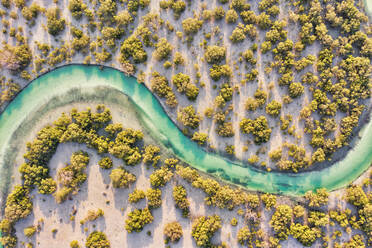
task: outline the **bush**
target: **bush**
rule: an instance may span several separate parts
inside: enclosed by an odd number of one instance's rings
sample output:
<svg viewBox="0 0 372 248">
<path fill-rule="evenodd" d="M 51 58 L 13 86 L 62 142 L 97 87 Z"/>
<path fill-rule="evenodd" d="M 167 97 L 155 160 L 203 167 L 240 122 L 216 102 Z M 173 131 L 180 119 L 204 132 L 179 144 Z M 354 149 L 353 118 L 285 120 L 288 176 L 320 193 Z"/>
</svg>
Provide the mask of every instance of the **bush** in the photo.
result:
<svg viewBox="0 0 372 248">
<path fill-rule="evenodd" d="M 352 185 L 346 189 L 346 196 L 345 194 L 346 201 L 353 205 L 357 207 L 362 207 L 368 203 L 368 198 L 363 190 L 361 186 Z"/>
<path fill-rule="evenodd" d="M 199 20 L 195 18 L 188 18 L 182 21 L 182 26 L 186 34 L 187 35 L 191 35 L 197 33 L 202 26 L 203 22 L 202 20 Z"/>
<path fill-rule="evenodd" d="M 289 85 L 289 95 L 293 98 L 295 98 L 303 94 L 304 90 L 304 86 L 300 83 L 298 82 L 294 82 Z"/>
<path fill-rule="evenodd" d="M 226 49 L 227 48 L 214 45 L 212 46 L 207 46 L 207 48 L 204 55 L 207 62 L 211 64 L 217 64 L 221 62 L 222 62 L 223 59 L 225 59 L 226 53 Z"/>
<path fill-rule="evenodd" d="M 221 77 L 230 78 L 232 75 L 232 69 L 228 66 L 230 65 L 224 64 L 226 65 L 213 65 L 211 69 L 210 67 L 210 74 L 211 78 L 215 81 L 218 81 Z"/>
<path fill-rule="evenodd" d="M 133 17 L 131 15 L 127 10 L 124 10 L 120 12 L 115 16 L 114 17 L 116 24 L 120 27 L 125 27 L 127 26 L 134 21 Z"/>
<path fill-rule="evenodd" d="M 26 217 L 31 213 L 33 206 L 29 196 L 29 189 L 23 186 L 17 185 L 16 185 L 13 190 L 8 196 L 6 201 L 5 214 L 5 218 L 9 220 L 12 223 L 16 222 L 20 219 L 22 219 Z"/>
<path fill-rule="evenodd" d="M 88 210 L 87 215 L 84 219 L 80 221 L 80 225 L 81 223 L 82 225 L 86 222 L 89 221 L 93 221 L 99 218 L 100 217 L 104 216 L 104 211 L 102 209 L 98 209 L 97 211 L 92 210 Z"/>
<path fill-rule="evenodd" d="M 225 11 L 222 6 L 218 6 L 220 7 L 216 7 L 213 12 L 213 15 L 216 20 L 220 20 L 223 19 L 224 15 L 225 17 Z"/>
<path fill-rule="evenodd" d="M 290 228 L 290 234 L 295 238 L 303 245 L 309 247 L 315 242 L 318 236 L 320 236 L 320 232 L 319 230 L 315 228 L 311 228 L 306 225 L 302 225 L 299 223 L 295 223 L 297 224 L 292 224 Z"/>
<path fill-rule="evenodd" d="M 96 12 L 101 22 L 109 23 L 113 23 L 114 21 L 114 17 L 117 11 L 117 5 L 115 1 L 111 0 L 100 0 L 100 4 L 98 9 L 97 12 Z M 132 8 L 129 7 L 131 0 L 128 4 L 128 9 L 131 11 Z"/>
<path fill-rule="evenodd" d="M 177 221 L 173 222 L 172 222 L 165 225 L 164 230 L 164 234 L 166 238 L 167 241 L 170 241 L 174 243 L 179 241 L 179 240 L 183 235 L 182 227 L 179 222 L 175 222 Z"/>
<path fill-rule="evenodd" d="M 233 95 L 233 90 L 231 86 L 227 83 L 224 83 L 223 85 L 222 83 L 219 94 L 223 98 L 225 102 L 227 102 L 231 100 Z"/>
<path fill-rule="evenodd" d="M 160 148 L 156 146 L 152 145 L 148 145 L 144 148 L 142 158 L 143 156 L 143 162 L 146 164 L 152 164 L 153 167 L 156 167 L 158 162 L 160 159 L 160 155 L 158 155 L 160 152 Z"/>
<path fill-rule="evenodd" d="M 273 228 L 277 235 L 279 239 L 284 240 L 288 239 L 289 228 L 292 218 L 292 209 L 290 206 L 286 205 L 278 205 L 275 212 L 272 216 L 271 221 L 270 219 L 270 224 Z"/>
<path fill-rule="evenodd" d="M 267 210 L 268 209 L 272 209 L 270 208 L 276 205 L 276 196 L 271 194 L 263 194 L 262 196 L 261 194 L 261 199 L 263 202 Z"/>
<path fill-rule="evenodd" d="M 155 58 L 159 59 L 157 60 L 162 60 L 168 58 L 173 49 L 172 45 L 168 42 L 166 38 L 161 38 L 157 44 L 155 45 L 156 49 L 155 48 L 154 54 Z"/>
<path fill-rule="evenodd" d="M 151 213 L 148 208 L 143 208 L 145 209 L 136 209 L 128 214 L 128 219 L 125 221 L 126 223 L 125 227 L 129 234 L 133 231 L 138 232 L 142 231 L 143 227 L 147 224 L 151 223 L 154 219 Z"/>
<path fill-rule="evenodd" d="M 193 106 L 191 105 L 184 108 L 181 108 L 178 112 L 177 116 L 177 120 L 181 122 L 184 126 L 191 127 L 189 128 L 196 129 L 199 125 L 200 121 L 200 117 L 196 112 Z"/>
<path fill-rule="evenodd" d="M 268 105 L 267 103 L 266 109 L 266 113 L 267 113 L 273 116 L 277 116 L 281 113 L 280 112 L 282 105 L 281 103 L 275 100 L 271 101 Z"/>
<path fill-rule="evenodd" d="M 257 61 L 256 60 L 254 57 L 254 52 L 250 49 L 245 50 L 242 54 L 242 56 L 245 60 L 246 61 L 253 65 L 255 65 Z"/>
<path fill-rule="evenodd" d="M 31 227 L 24 228 L 24 235 L 29 238 L 33 236 L 36 232 L 36 228 L 33 226 L 29 226 Z"/>
<path fill-rule="evenodd" d="M 213 215 L 211 216 L 206 217 L 204 216 L 200 217 L 195 220 L 192 226 L 192 236 L 196 242 L 197 246 L 203 247 L 208 246 L 210 246 L 210 242 L 212 237 L 217 230 L 221 228 L 221 220 L 219 216 L 217 215 Z"/>
<path fill-rule="evenodd" d="M 196 180 L 200 177 L 198 173 L 195 169 L 193 169 L 190 167 L 184 167 L 180 165 L 177 165 L 176 168 L 176 172 L 180 177 L 184 179 L 190 183 L 191 183 Z"/>
<path fill-rule="evenodd" d="M 257 16 L 256 16 L 254 11 L 250 10 L 246 11 L 244 11 L 240 13 L 240 15 L 242 19 L 245 24 L 256 24 L 257 20 Z"/>
<path fill-rule="evenodd" d="M 245 109 L 248 111 L 255 111 L 259 106 L 258 102 L 254 98 L 248 97 L 245 103 Z"/>
<path fill-rule="evenodd" d="M 70 160 L 70 164 L 63 168 L 58 170 L 58 179 L 63 186 L 69 188 L 73 190 L 77 190 L 80 185 L 85 182 L 85 181 L 87 177 L 86 173 L 84 173 L 84 171 L 87 166 L 89 162 L 89 156 L 86 152 L 80 151 L 73 153 Z"/>
<path fill-rule="evenodd" d="M 244 246 L 245 245 L 249 245 L 251 243 L 252 235 L 250 231 L 248 226 L 246 226 L 240 229 L 239 230 L 237 234 L 237 239 L 239 243 L 240 244 Z"/>
<path fill-rule="evenodd" d="M 178 1 L 170 2 L 171 3 L 171 7 L 174 13 L 174 15 L 175 19 L 179 19 L 179 18 L 181 14 L 185 9 L 186 7 L 186 3 L 180 0 L 176 0 Z"/>
<path fill-rule="evenodd" d="M 144 199 L 146 196 L 145 192 L 142 190 L 135 189 L 132 193 L 129 194 L 129 198 L 128 199 L 130 203 L 136 203 L 142 199 Z"/>
<path fill-rule="evenodd" d="M 208 138 L 208 134 L 199 132 L 195 132 L 192 137 L 192 140 L 197 142 L 200 145 L 204 145 L 206 142 Z"/>
<path fill-rule="evenodd" d="M 107 156 L 102 158 L 101 158 L 98 163 L 100 167 L 100 168 L 105 169 L 111 169 L 113 166 L 113 162 L 111 158 Z"/>
<path fill-rule="evenodd" d="M 154 171 L 150 176 L 150 182 L 153 187 L 161 187 L 165 185 L 168 181 L 170 181 L 173 175 L 173 173 L 170 169 L 165 166 L 162 166 L 161 168 Z"/>
<path fill-rule="evenodd" d="M 69 0 L 68 8 L 72 14 L 72 16 L 76 19 L 80 19 L 82 16 L 84 11 L 87 7 L 83 2 L 82 0 Z"/>
<path fill-rule="evenodd" d="M 74 240 L 70 242 L 70 247 L 73 248 L 81 248 L 81 247 L 78 241 L 76 240 Z"/>
<path fill-rule="evenodd" d="M 230 137 L 234 136 L 234 129 L 232 123 L 233 122 L 223 122 L 223 123 L 218 125 L 216 130 L 218 135 L 222 137 Z"/>
<path fill-rule="evenodd" d="M 55 36 L 62 32 L 65 28 L 65 23 L 66 23 L 65 19 L 61 17 L 61 13 L 60 9 L 56 8 L 51 8 L 46 11 L 47 22 L 47 26 L 49 34 Z"/>
<path fill-rule="evenodd" d="M 172 76 L 172 82 L 176 87 L 178 91 L 178 92 L 182 93 L 186 91 L 187 85 L 191 83 L 190 76 L 186 74 L 182 73 L 179 73 Z"/>
<path fill-rule="evenodd" d="M 162 201 L 161 197 L 162 193 L 160 189 L 153 189 L 151 188 L 146 191 L 146 197 L 148 201 L 148 207 L 151 209 L 155 208 L 159 208 L 161 206 L 162 202 Z"/>
<path fill-rule="evenodd" d="M 309 206 L 312 207 L 319 207 L 328 203 L 328 200 L 329 194 L 325 188 L 320 188 L 322 189 L 317 189 L 315 194 L 311 191 L 306 192 L 305 197 L 309 202 Z"/>
<path fill-rule="evenodd" d="M 128 37 L 121 45 L 119 62 L 123 63 L 131 58 L 133 58 L 133 62 L 136 63 L 142 63 L 146 61 L 147 59 L 147 54 L 143 47 L 142 43 L 139 39 L 132 35 L 132 36 Z"/>
<path fill-rule="evenodd" d="M 296 205 L 293 209 L 293 213 L 295 218 L 299 218 L 304 216 L 305 214 L 305 208 L 300 205 Z"/>
<path fill-rule="evenodd" d="M 242 119 L 240 123 L 240 128 L 242 132 L 247 134 L 252 133 L 255 137 L 254 139 L 255 143 L 259 144 L 267 142 L 270 138 L 272 130 L 268 127 L 268 125 L 266 117 L 262 116 L 259 117 L 253 120 L 245 118 Z"/>
<path fill-rule="evenodd" d="M 172 89 L 169 85 L 167 78 L 161 75 L 157 72 L 153 72 L 152 74 L 151 81 L 151 89 L 160 97 L 164 97 L 168 100 L 166 102 L 169 106 L 174 107 L 178 104 L 176 97 L 172 90 Z"/>
<path fill-rule="evenodd" d="M 173 186 L 173 193 L 172 193 L 174 201 L 175 201 L 176 205 L 177 208 L 181 209 L 184 217 L 187 217 L 189 213 L 189 208 L 190 204 L 187 198 L 187 192 L 183 185 Z"/>
<path fill-rule="evenodd" d="M 116 169 L 113 169 L 110 175 L 110 178 L 112 182 L 114 188 L 126 188 L 130 185 L 136 181 L 136 176 L 125 170 L 124 168 L 120 167 Z"/>
<path fill-rule="evenodd" d="M 230 23 L 235 23 L 237 20 L 238 19 L 238 15 L 236 11 L 231 9 L 227 11 L 226 16 L 226 22 L 232 24 Z"/>
<path fill-rule="evenodd" d="M 238 25 L 233 31 L 230 37 L 229 38 L 232 42 L 233 43 L 238 43 L 243 41 L 246 37 L 246 35 L 245 35 L 243 27 L 242 27 Z"/>
<path fill-rule="evenodd" d="M 8 63 L 12 64 L 11 70 L 22 70 L 24 69 L 31 63 L 32 59 L 32 53 L 28 45 L 24 44 L 25 45 L 22 45 L 11 48 L 11 52 L 13 55 L 8 58 Z"/>
<path fill-rule="evenodd" d="M 110 243 L 106 236 L 103 232 L 93 231 L 88 237 L 85 246 L 88 248 L 111 248 Z"/>
<path fill-rule="evenodd" d="M 54 193 L 53 195 L 54 195 L 56 202 L 60 204 L 60 203 L 64 202 L 72 191 L 72 188 L 64 187 Z"/>
<path fill-rule="evenodd" d="M 143 139 L 143 134 L 140 130 L 136 130 L 131 128 L 127 128 L 117 134 L 114 142 L 109 142 L 108 149 L 109 153 L 118 158 L 122 159 L 128 165 L 133 165 L 138 164 L 141 160 L 141 154 L 137 143 Z"/>
<path fill-rule="evenodd" d="M 57 187 L 57 183 L 51 178 L 45 178 L 47 179 L 42 179 L 39 187 L 38 188 L 39 193 L 42 194 L 51 194 L 55 192 Z"/>
</svg>

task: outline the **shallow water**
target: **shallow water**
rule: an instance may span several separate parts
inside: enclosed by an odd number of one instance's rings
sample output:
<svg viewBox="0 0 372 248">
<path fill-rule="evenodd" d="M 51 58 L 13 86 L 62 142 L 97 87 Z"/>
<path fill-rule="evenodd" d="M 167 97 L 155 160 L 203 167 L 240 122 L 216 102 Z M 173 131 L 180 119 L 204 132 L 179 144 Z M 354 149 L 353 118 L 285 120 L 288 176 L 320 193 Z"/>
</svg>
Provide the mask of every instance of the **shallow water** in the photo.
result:
<svg viewBox="0 0 372 248">
<path fill-rule="evenodd" d="M 201 171 L 213 174 L 232 183 L 241 185 L 251 190 L 288 195 L 301 195 L 310 190 L 322 187 L 332 190 L 346 186 L 364 172 L 369 166 L 372 161 L 372 141 L 367 134 L 372 134 L 372 121 L 362 129 L 363 134 L 361 139 L 342 161 L 338 162 L 327 168 L 317 171 L 291 174 L 261 171 L 244 165 L 238 162 L 231 162 L 216 154 L 207 153 L 194 142 L 185 136 L 169 118 L 158 101 L 144 85 L 137 83 L 135 78 L 127 77 L 116 69 L 106 68 L 100 70 L 98 66 L 75 65 L 69 65 L 54 70 L 38 78 L 29 84 L 8 106 L 0 116 L 0 168 L 3 172 L 0 180 L 0 189 L 4 190 L 9 182 L 9 169 L 12 165 L 4 163 L 5 156 L 12 153 L 12 148 L 8 146 L 13 134 L 28 114 L 34 111 L 47 102 L 53 97 L 61 95 L 75 88 L 104 86 L 128 95 L 139 115 L 141 121 L 151 135 L 170 150 L 180 159 Z"/>
</svg>

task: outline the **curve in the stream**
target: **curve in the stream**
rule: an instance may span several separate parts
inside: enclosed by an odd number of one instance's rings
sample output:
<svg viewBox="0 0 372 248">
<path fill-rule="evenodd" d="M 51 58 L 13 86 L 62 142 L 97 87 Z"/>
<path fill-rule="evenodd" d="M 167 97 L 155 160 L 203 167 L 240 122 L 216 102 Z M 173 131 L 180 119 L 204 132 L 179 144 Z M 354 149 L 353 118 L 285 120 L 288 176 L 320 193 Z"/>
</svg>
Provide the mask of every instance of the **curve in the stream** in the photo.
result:
<svg viewBox="0 0 372 248">
<path fill-rule="evenodd" d="M 148 129 L 149 133 L 171 150 L 180 159 L 201 171 L 213 174 L 232 183 L 241 185 L 251 190 L 288 195 L 302 195 L 309 190 L 323 187 L 332 190 L 346 186 L 368 169 L 372 160 L 372 140 L 370 136 L 372 132 L 372 122 L 368 123 L 362 130 L 362 137 L 344 159 L 322 170 L 294 174 L 262 171 L 244 165 L 238 162 L 231 162 L 216 154 L 209 154 L 184 135 L 168 116 L 157 99 L 153 95 L 143 84 L 138 84 L 135 78 L 126 76 L 121 72 L 115 69 L 103 67 L 82 65 L 68 65 L 56 69 L 39 77 L 31 82 L 28 86 L 17 95 L 0 116 L 0 171 L 10 167 L 4 164 L 4 155 L 11 150 L 8 145 L 12 135 L 29 113 L 48 101 L 54 96 L 59 95 L 75 88 L 104 86 L 118 90 L 129 97 L 136 109 L 141 120 Z M 5 179 L 0 181 L 0 189 L 4 188 Z"/>
</svg>

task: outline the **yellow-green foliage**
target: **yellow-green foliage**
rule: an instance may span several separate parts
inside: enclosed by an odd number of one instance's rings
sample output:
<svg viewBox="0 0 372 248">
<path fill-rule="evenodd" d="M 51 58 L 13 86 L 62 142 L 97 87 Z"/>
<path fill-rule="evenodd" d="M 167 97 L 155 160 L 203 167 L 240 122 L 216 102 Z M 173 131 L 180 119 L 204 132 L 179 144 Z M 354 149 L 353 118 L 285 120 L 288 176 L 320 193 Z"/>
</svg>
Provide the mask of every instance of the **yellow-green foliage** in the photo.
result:
<svg viewBox="0 0 372 248">
<path fill-rule="evenodd" d="M 166 238 L 166 240 L 168 240 L 174 243 L 179 241 L 179 240 L 183 235 L 182 227 L 179 222 L 178 222 L 174 221 L 176 222 L 167 223 L 164 228 L 164 234 Z"/>
<path fill-rule="evenodd" d="M 151 188 L 146 191 L 146 197 L 148 201 L 148 206 L 150 209 L 154 208 L 158 208 L 160 207 L 162 203 L 162 198 L 161 200 L 162 193 L 160 189 L 153 189 Z"/>
<path fill-rule="evenodd" d="M 316 190 L 316 193 L 314 193 L 310 191 L 305 194 L 305 198 L 309 201 L 309 206 L 312 207 L 319 207 L 328 203 L 328 200 L 329 194 L 326 189 L 322 188 Z"/>
<path fill-rule="evenodd" d="M 25 236 L 30 238 L 31 237 L 36 233 L 36 228 L 33 226 L 31 226 L 24 229 L 24 234 Z"/>
<path fill-rule="evenodd" d="M 110 243 L 106 236 L 103 232 L 94 231 L 89 235 L 85 244 L 86 247 L 89 248 L 111 248 Z"/>
<path fill-rule="evenodd" d="M 197 246 L 204 247 L 209 246 L 212 237 L 217 230 L 221 228 L 221 220 L 219 216 L 217 215 L 214 215 L 210 216 L 206 216 L 208 217 L 203 216 L 198 218 L 193 222 L 192 229 L 192 236 L 196 242 Z"/>
<path fill-rule="evenodd" d="M 128 232 L 130 233 L 133 231 L 139 232 L 142 231 L 143 227 L 147 224 L 151 223 L 154 219 L 149 209 L 147 208 L 143 208 L 145 209 L 136 209 L 129 213 L 127 218 L 125 222 L 126 223 L 125 227 Z"/>
<path fill-rule="evenodd" d="M 125 170 L 123 167 L 119 167 L 119 168 L 114 169 L 111 171 L 110 178 L 112 182 L 114 188 L 127 188 L 133 183 L 136 181 L 136 176 Z"/>
</svg>

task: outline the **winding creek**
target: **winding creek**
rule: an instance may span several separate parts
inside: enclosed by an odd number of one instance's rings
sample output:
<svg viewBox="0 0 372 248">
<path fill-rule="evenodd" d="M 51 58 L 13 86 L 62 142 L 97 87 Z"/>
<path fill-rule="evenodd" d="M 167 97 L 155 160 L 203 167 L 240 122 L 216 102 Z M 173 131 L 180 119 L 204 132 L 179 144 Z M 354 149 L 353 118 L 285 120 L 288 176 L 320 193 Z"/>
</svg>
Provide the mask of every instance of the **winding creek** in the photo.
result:
<svg viewBox="0 0 372 248">
<path fill-rule="evenodd" d="M 9 183 L 9 172 L 13 165 L 7 164 L 5 157 L 13 151 L 9 143 L 18 127 L 25 121 L 27 115 L 56 96 L 64 94 L 74 89 L 102 86 L 122 93 L 128 96 L 134 107 L 141 121 L 151 136 L 170 150 L 180 159 L 198 170 L 212 174 L 229 182 L 243 186 L 250 190 L 296 196 L 303 195 L 306 191 L 322 187 L 333 190 L 346 186 L 368 169 L 372 161 L 372 122 L 367 123 L 359 134 L 361 138 L 356 144 L 354 148 L 350 150 L 344 159 L 326 168 L 316 171 L 293 174 L 274 172 L 261 171 L 237 162 L 232 162 L 216 154 L 212 154 L 205 151 L 194 142 L 185 136 L 181 132 L 168 116 L 159 102 L 143 84 L 138 84 L 135 78 L 126 76 L 118 70 L 110 68 L 101 69 L 97 66 L 77 65 L 68 65 L 56 69 L 34 80 L 11 102 L 0 116 L 0 169 L 2 173 L 0 179 L 0 189 L 3 191 Z"/>
</svg>

